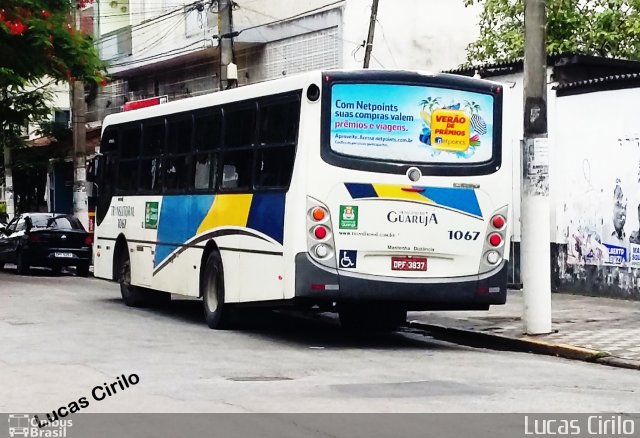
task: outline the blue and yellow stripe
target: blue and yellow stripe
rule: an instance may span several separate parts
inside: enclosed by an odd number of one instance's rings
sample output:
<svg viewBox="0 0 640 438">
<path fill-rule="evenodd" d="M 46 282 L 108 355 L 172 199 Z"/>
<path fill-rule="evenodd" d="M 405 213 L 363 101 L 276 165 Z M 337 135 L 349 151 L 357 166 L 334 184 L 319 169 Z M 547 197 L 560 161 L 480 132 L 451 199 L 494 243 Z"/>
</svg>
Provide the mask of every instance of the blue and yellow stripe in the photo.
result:
<svg viewBox="0 0 640 438">
<path fill-rule="evenodd" d="M 420 186 L 409 186 L 378 184 L 356 183 L 344 183 L 352 199 L 374 199 L 374 198 L 395 200 L 412 201 L 441 207 L 459 211 L 477 217 L 482 218 L 482 212 L 480 207 L 475 189 L 471 188 L 424 187 Z"/>
<path fill-rule="evenodd" d="M 197 236 L 206 234 L 213 230 L 234 227 L 238 227 L 257 232 L 267 236 L 279 243 L 283 243 L 284 227 L 285 193 L 259 193 L 253 194 L 184 195 L 164 197 L 161 206 L 154 263 L 156 267 L 163 263 L 176 249 Z"/>
</svg>

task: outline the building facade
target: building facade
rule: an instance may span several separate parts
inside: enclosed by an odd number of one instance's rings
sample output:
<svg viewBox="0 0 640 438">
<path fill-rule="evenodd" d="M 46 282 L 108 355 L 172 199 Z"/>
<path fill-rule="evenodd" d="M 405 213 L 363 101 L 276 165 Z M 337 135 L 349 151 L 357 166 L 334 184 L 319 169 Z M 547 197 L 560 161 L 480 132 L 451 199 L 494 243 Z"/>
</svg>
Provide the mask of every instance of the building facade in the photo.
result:
<svg viewBox="0 0 640 438">
<path fill-rule="evenodd" d="M 88 121 L 100 121 L 108 114 L 119 111 L 124 102 L 166 95 L 170 101 L 217 91 L 220 87 L 217 1 L 149 0 L 100 0 L 83 12 L 86 25 L 93 28 L 102 58 L 108 61 L 112 80 L 107 87 L 92 89 L 89 95 Z M 234 51 L 239 86 L 315 69 L 361 68 L 371 9 L 371 1 L 364 0 L 324 1 L 315 0 L 270 2 L 262 0 L 235 1 L 233 9 Z M 402 68 L 435 71 L 464 63 L 466 46 L 477 37 L 477 11 L 475 7 L 465 8 L 461 2 L 444 2 L 433 0 L 404 0 L 400 2 L 381 2 L 378 10 L 371 68 Z M 451 19 L 441 20 L 439 16 L 456 17 L 456 28 L 451 28 Z"/>
</svg>

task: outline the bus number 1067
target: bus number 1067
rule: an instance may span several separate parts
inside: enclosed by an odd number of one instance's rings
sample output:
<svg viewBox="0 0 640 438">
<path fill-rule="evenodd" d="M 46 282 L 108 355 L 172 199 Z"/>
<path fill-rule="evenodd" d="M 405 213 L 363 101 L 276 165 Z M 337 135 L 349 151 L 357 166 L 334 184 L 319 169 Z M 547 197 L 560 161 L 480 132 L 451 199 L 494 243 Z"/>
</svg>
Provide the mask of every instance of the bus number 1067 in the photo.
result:
<svg viewBox="0 0 640 438">
<path fill-rule="evenodd" d="M 464 232 L 459 230 L 453 231 L 454 230 L 450 230 L 448 231 L 449 235 L 449 239 L 452 240 L 477 240 L 480 234 L 480 232 L 476 231 L 470 232 L 472 231 L 468 231 Z"/>
</svg>

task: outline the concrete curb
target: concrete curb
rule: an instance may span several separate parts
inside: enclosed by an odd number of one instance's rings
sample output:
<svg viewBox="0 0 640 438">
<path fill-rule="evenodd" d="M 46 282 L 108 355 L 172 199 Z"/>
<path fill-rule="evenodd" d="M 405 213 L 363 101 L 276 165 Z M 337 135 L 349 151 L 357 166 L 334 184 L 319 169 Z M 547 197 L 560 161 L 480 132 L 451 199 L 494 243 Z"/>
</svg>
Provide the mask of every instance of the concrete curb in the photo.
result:
<svg viewBox="0 0 640 438">
<path fill-rule="evenodd" d="M 481 347 L 498 350 L 524 352 L 562 357 L 569 359 L 578 360 L 623 368 L 640 370 L 640 361 L 629 360 L 613 357 L 603 351 L 589 349 L 572 345 L 556 343 L 528 336 L 517 338 L 505 336 L 493 333 L 485 333 L 467 329 L 455 328 L 434 324 L 427 324 L 414 321 L 409 321 L 407 327 L 429 332 L 435 338 L 454 342 L 475 347 Z"/>
</svg>

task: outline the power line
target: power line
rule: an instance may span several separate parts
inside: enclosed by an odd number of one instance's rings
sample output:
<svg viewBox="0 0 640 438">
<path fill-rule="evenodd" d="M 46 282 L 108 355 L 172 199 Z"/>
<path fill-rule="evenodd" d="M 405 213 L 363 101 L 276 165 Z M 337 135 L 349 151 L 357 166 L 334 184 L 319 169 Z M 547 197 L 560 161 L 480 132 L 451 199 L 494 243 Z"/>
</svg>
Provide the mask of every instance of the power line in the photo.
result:
<svg viewBox="0 0 640 438">
<path fill-rule="evenodd" d="M 100 44 L 101 51 L 117 46 L 119 43 L 116 37 L 112 40 L 108 40 Z M 146 36 L 148 31 L 151 35 L 140 44 L 144 45 L 150 43 L 157 35 L 156 31 L 152 33 L 153 29 L 149 29 L 143 32 L 142 31 L 143 35 L 139 35 L 139 37 Z M 170 28 L 172 30 L 176 29 L 175 28 L 186 20 L 186 15 L 179 15 L 170 18 L 178 20 L 173 24 L 172 24 Z M 147 47 L 146 46 L 141 49 L 141 51 L 145 51 Z"/>
<path fill-rule="evenodd" d="M 232 35 L 220 35 L 223 37 L 234 37 L 247 30 L 256 29 L 267 26 L 298 18 L 334 5 L 344 3 L 344 0 L 339 0 L 290 16 L 272 21 L 270 22 L 252 26 L 236 31 L 232 32 Z M 198 41 L 196 41 L 181 48 L 175 49 L 147 57 L 113 64 L 109 67 L 117 67 L 126 66 L 161 58 L 171 54 L 176 55 L 186 53 L 193 50 L 184 50 L 190 47 L 205 40 L 205 39 Z M 275 18 L 262 12 L 244 7 L 246 9 L 270 18 Z M 332 35 L 328 35 L 329 37 L 351 43 L 355 43 L 352 41 Z M 293 24 L 296 26 L 310 31 L 314 31 L 318 29 L 313 29 L 297 24 Z M 198 1 L 191 4 L 193 6 L 202 2 Z"/>
<path fill-rule="evenodd" d="M 109 67 L 117 67 L 129 65 L 156 59 L 164 57 L 171 54 L 176 55 L 191 52 L 193 52 L 193 49 L 185 50 L 197 44 L 205 42 L 205 39 L 200 39 L 180 48 L 173 49 L 168 51 L 147 57 L 113 64 Z"/>
<path fill-rule="evenodd" d="M 337 4 L 344 3 L 344 0 L 340 0 L 331 3 L 302 12 L 294 15 L 279 19 L 274 20 L 274 21 L 258 25 L 252 26 L 242 29 L 237 32 L 239 34 L 245 31 L 257 28 L 280 23 L 286 21 L 301 17 Z M 248 10 L 270 18 L 276 18 L 269 15 L 253 9 L 244 7 L 244 8 Z M 297 25 L 300 27 L 305 28 L 304 26 Z M 308 30 L 312 29 L 306 28 Z"/>
<path fill-rule="evenodd" d="M 202 0 L 198 0 L 190 4 L 181 6 L 177 8 L 166 13 L 145 21 L 136 25 L 131 25 L 131 31 L 137 31 L 144 28 L 157 24 L 168 19 L 173 18 L 170 16 L 180 12 L 189 12 L 199 4 L 203 4 Z M 118 34 L 129 31 L 126 27 L 117 31 L 105 36 L 99 38 L 94 42 L 100 42 L 105 38 L 110 38 Z"/>
<path fill-rule="evenodd" d="M 383 40 L 387 49 L 389 52 L 394 63 L 394 66 L 397 67 L 399 63 L 397 63 L 394 55 L 387 41 L 383 25 L 382 24 L 376 17 L 376 21 L 379 25 L 381 29 Z"/>
</svg>

